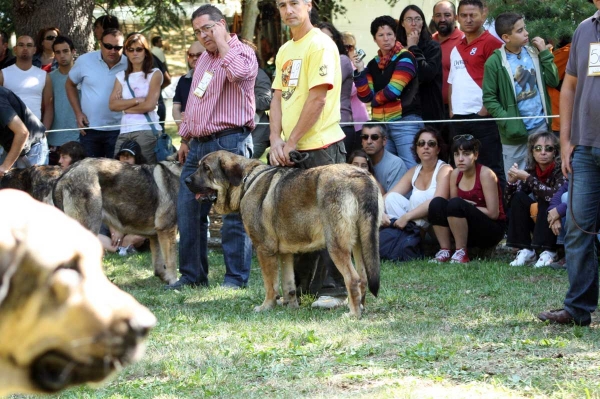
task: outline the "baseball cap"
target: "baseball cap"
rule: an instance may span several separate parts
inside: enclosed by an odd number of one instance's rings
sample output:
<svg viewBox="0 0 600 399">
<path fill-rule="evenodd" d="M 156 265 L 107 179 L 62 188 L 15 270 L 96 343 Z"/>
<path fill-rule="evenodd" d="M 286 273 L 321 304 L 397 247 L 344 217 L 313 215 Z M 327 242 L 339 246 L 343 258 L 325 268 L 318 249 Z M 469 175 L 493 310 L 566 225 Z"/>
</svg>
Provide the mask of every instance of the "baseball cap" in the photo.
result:
<svg viewBox="0 0 600 399">
<path fill-rule="evenodd" d="M 136 156 L 136 154 L 141 153 L 141 148 L 137 142 L 133 140 L 126 140 L 121 146 L 117 154 L 116 153 L 117 158 L 121 153 L 126 152 L 132 155 L 132 156 Z"/>
</svg>

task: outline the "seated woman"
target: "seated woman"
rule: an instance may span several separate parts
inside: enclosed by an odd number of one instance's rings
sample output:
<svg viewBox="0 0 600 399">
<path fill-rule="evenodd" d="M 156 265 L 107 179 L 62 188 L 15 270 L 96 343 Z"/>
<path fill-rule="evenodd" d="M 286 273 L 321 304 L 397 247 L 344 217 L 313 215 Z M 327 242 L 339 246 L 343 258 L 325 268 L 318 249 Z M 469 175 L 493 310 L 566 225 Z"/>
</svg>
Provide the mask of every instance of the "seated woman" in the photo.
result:
<svg viewBox="0 0 600 399">
<path fill-rule="evenodd" d="M 385 196 L 385 212 L 391 218 L 396 219 L 393 226 L 402 230 L 409 221 L 414 221 L 420 228 L 425 229 L 429 227 L 429 223 L 427 219 L 430 201 L 435 197 L 448 198 L 450 194 L 449 176 L 453 168 L 442 160 L 447 158 L 447 149 L 440 132 L 431 127 L 425 127 L 416 133 L 411 150 L 417 165 L 411 168 Z M 410 200 L 406 197 L 411 191 Z"/>
<path fill-rule="evenodd" d="M 506 244 L 507 246 L 520 249 L 517 253 L 516 259 L 509 264 L 512 266 L 522 266 L 536 262 L 534 267 L 546 267 L 557 260 L 556 243 L 556 237 L 548 223 L 547 212 L 550 200 L 565 181 L 561 168 L 561 162 L 557 157 L 560 152 L 557 138 L 553 133 L 545 132 L 531 134 L 528 139 L 528 156 L 527 167 L 523 170 L 518 169 L 518 165 L 514 164 L 508 172 L 508 182 L 506 192 L 506 203 L 510 204 L 509 221 Z M 531 205 L 537 203 L 538 218 L 533 219 L 530 212 Z M 537 259 L 535 248 L 542 251 Z"/>
<path fill-rule="evenodd" d="M 469 263 L 468 247 L 488 248 L 497 245 L 503 238 L 506 225 L 506 217 L 502 204 L 501 191 L 497 177 L 493 171 L 487 167 L 477 163 L 481 143 L 471 135 L 459 135 L 454 137 L 452 151 L 456 167 L 450 175 L 450 200 L 440 197 L 436 197 L 429 203 L 429 222 L 433 225 L 433 229 L 441 248 L 431 262 L 443 263 L 449 261 L 453 263 Z M 452 235 L 455 242 L 456 250 L 452 256 L 450 251 Z"/>
</svg>

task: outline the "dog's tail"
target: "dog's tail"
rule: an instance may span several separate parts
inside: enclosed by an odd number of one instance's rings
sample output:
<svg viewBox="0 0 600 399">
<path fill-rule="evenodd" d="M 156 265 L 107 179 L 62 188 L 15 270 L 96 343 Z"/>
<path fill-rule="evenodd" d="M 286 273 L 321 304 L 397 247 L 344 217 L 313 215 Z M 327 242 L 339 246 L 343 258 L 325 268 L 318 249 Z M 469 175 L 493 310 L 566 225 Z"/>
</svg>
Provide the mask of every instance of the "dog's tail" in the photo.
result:
<svg viewBox="0 0 600 399">
<path fill-rule="evenodd" d="M 383 209 L 383 200 L 377 184 L 373 181 L 373 185 L 368 192 L 360 193 L 360 195 L 364 195 L 361 205 L 358 230 L 359 232 L 359 245 L 364 268 L 366 272 L 369 290 L 374 296 L 378 295 L 380 284 L 380 267 L 379 244 L 379 227 Z"/>
</svg>

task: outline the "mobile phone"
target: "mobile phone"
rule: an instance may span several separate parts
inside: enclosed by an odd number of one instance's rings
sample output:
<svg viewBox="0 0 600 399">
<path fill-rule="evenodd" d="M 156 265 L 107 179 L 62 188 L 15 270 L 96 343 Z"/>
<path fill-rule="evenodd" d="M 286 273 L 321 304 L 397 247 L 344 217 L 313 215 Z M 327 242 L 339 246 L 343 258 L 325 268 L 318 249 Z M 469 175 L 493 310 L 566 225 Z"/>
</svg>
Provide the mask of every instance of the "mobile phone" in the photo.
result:
<svg viewBox="0 0 600 399">
<path fill-rule="evenodd" d="M 366 53 L 361 49 L 357 49 L 356 52 L 356 56 L 358 57 L 358 61 L 360 61 L 364 59 L 366 55 Z"/>
</svg>

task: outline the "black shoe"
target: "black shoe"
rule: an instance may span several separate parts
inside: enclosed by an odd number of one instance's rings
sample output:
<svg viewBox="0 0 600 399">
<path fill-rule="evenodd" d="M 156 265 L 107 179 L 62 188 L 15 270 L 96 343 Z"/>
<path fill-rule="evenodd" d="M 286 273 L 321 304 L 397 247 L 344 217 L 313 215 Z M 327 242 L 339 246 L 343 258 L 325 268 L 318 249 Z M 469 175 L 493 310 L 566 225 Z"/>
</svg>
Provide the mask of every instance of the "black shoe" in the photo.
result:
<svg viewBox="0 0 600 399">
<path fill-rule="evenodd" d="M 186 280 L 181 279 L 175 282 L 175 283 L 164 286 L 165 291 L 166 290 L 181 290 L 185 288 L 185 287 L 194 288 L 198 287 L 198 285 L 191 283 Z"/>
</svg>

